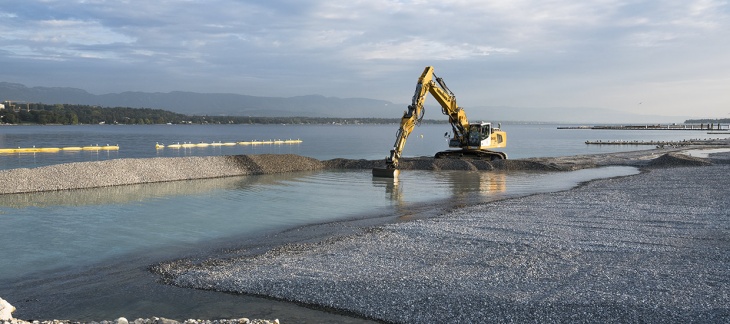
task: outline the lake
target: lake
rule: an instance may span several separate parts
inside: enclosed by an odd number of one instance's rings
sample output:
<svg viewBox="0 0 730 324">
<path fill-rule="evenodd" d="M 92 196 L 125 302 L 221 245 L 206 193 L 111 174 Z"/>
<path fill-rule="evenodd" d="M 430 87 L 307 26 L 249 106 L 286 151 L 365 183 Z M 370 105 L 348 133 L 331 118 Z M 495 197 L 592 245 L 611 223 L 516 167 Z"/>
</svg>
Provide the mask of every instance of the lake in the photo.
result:
<svg viewBox="0 0 730 324">
<path fill-rule="evenodd" d="M 89 125 L 67 126 L 0 126 L 0 148 L 61 147 L 97 145 L 119 145 L 119 151 L 64 151 L 53 153 L 26 153 L 0 154 L 0 169 L 34 167 L 60 163 L 125 158 L 251 154 L 273 153 L 277 154 L 292 153 L 324 160 L 335 158 L 364 159 L 385 159 L 394 143 L 397 124 L 387 125 Z M 511 158 L 541 157 L 613 152 L 648 148 L 639 146 L 586 145 L 585 140 L 679 140 L 693 138 L 711 138 L 705 131 L 659 131 L 637 130 L 627 131 L 605 130 L 557 130 L 558 125 L 508 124 L 502 127 L 508 134 L 507 147 L 503 150 Z M 408 139 L 402 156 L 430 156 L 439 151 L 449 149 L 444 134 L 452 131 L 447 124 L 425 124 L 417 127 Z M 155 149 L 155 144 L 234 142 L 273 139 L 302 139 L 302 144 L 214 146 L 182 149 Z"/>
<path fill-rule="evenodd" d="M 283 231 L 308 225 L 337 221 L 381 218 L 385 221 L 413 217 L 429 217 L 429 211 L 445 211 L 455 207 L 536 193 L 568 189 L 591 179 L 636 174 L 638 170 L 628 167 L 610 167 L 559 173 L 513 172 L 403 171 L 397 183 L 372 178 L 369 170 L 340 170 L 188 181 L 82 190 L 0 196 L 0 244 L 6 255 L 0 259 L 0 296 L 10 301 L 19 309 L 16 315 L 36 318 L 111 319 L 121 316 L 136 317 L 163 316 L 180 319 L 205 316 L 226 317 L 258 315 L 287 319 L 306 311 L 297 306 L 249 297 L 212 295 L 158 284 L 145 268 L 153 262 L 222 247 L 261 241 Z M 120 151 L 94 152 L 88 151 L 0 155 L 2 169 L 40 166 L 71 162 L 126 158 L 247 154 L 298 154 L 323 160 L 332 158 L 377 159 L 386 157 L 394 141 L 397 125 L 169 125 L 141 126 L 90 125 L 82 126 L 0 126 L 0 147 L 55 147 L 111 144 L 120 146 Z M 572 155 L 642 149 L 649 147 L 585 145 L 585 140 L 677 140 L 709 137 L 700 131 L 658 131 L 558 130 L 556 125 L 502 125 L 508 136 L 506 152 L 510 158 Z M 449 125 L 424 125 L 417 128 L 406 145 L 404 156 L 429 156 L 448 147 L 443 134 L 449 131 Z M 270 139 L 301 139 L 303 143 L 291 145 L 223 146 L 182 149 L 155 149 L 155 143 L 252 141 Z M 323 320 L 328 315 L 316 312 L 305 317 Z"/>
</svg>

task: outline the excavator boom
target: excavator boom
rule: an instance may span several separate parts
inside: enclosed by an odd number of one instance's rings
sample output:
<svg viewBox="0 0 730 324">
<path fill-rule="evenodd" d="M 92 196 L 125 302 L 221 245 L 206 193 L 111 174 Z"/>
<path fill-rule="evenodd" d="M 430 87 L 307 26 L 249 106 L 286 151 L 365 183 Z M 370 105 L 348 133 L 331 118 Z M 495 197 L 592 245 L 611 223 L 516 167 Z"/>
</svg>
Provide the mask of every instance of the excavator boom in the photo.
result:
<svg viewBox="0 0 730 324">
<path fill-rule="evenodd" d="M 406 141 L 409 136 L 422 119 L 425 111 L 424 104 L 427 94 L 431 94 L 442 107 L 442 113 L 448 116 L 453 132 L 453 137 L 450 141 L 450 146 L 463 148 L 461 150 L 438 152 L 435 157 L 460 157 L 465 155 L 478 158 L 507 158 L 504 153 L 484 150 L 491 147 L 504 147 L 506 142 L 506 134 L 497 128 L 492 128 L 490 124 L 485 123 L 477 124 L 470 124 L 463 109 L 457 105 L 455 97 L 443 80 L 435 75 L 432 66 L 427 66 L 419 78 L 416 87 L 411 103 L 401 119 L 400 126 L 396 134 L 396 141 L 386 160 L 386 168 L 373 168 L 373 176 L 395 178 L 399 175 L 398 167 Z M 485 144 L 485 141 L 497 142 L 497 144 Z"/>
</svg>

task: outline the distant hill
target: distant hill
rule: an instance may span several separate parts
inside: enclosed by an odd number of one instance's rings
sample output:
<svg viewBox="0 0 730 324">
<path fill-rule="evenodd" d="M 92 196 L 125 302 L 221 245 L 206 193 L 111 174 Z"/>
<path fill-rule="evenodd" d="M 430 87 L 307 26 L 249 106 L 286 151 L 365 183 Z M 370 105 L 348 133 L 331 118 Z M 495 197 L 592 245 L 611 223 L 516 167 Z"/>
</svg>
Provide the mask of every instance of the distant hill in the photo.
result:
<svg viewBox="0 0 730 324">
<path fill-rule="evenodd" d="M 27 87 L 19 83 L 0 82 L 0 101 L 8 100 L 33 103 L 95 105 L 103 107 L 124 107 L 162 109 L 188 115 L 278 117 L 367 118 L 401 118 L 409 103 L 394 103 L 383 100 L 360 98 L 340 98 L 315 95 L 288 97 L 262 97 L 236 94 L 218 93 L 171 92 L 167 93 L 127 92 L 95 95 L 81 89 L 65 87 Z M 485 107 L 465 107 L 470 120 L 476 121 L 480 120 L 498 122 L 513 121 L 534 122 L 581 123 L 601 124 L 618 123 L 680 123 L 692 116 L 678 116 L 674 117 L 632 114 L 608 109 L 594 108 L 545 108 L 499 107 L 483 106 Z M 435 100 L 428 99 L 425 118 L 434 120 L 445 119 L 441 114 L 441 109 L 435 105 Z"/>
<path fill-rule="evenodd" d="M 24 102 L 35 102 L 51 104 L 59 103 L 66 104 L 96 105 L 104 107 L 121 107 L 162 109 L 189 115 L 212 115 L 273 117 L 309 116 L 314 117 L 398 117 L 392 113 L 393 105 L 389 101 L 360 98 L 340 98 L 315 95 L 288 97 L 261 97 L 235 94 L 182 92 L 178 91 L 166 93 L 127 92 L 95 95 L 81 89 L 62 87 L 27 87 L 21 84 L 4 82 L 0 82 L 0 101 L 9 100 Z"/>
</svg>

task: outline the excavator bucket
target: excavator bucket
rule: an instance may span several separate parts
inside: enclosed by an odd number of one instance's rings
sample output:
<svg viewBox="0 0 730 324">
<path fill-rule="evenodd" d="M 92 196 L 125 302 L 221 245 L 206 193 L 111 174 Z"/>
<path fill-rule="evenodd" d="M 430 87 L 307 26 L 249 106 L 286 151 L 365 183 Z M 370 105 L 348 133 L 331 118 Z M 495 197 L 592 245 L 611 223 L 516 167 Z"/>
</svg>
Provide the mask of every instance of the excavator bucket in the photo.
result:
<svg viewBox="0 0 730 324">
<path fill-rule="evenodd" d="M 398 169 L 386 168 L 373 168 L 372 171 L 373 177 L 393 178 L 397 178 L 399 174 L 399 170 Z"/>
</svg>

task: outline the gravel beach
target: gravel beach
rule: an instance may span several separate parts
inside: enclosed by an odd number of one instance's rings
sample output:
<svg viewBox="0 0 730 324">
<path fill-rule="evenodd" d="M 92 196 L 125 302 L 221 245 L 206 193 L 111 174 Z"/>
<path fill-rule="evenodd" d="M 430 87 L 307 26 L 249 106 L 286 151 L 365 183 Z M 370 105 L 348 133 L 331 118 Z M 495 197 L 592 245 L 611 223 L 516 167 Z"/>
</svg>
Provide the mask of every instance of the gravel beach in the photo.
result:
<svg viewBox="0 0 730 324">
<path fill-rule="evenodd" d="M 355 234 L 331 237 L 314 243 L 287 244 L 252 257 L 247 251 L 197 262 L 178 260 L 157 264 L 154 271 L 171 284 L 193 288 L 267 296 L 380 321 L 398 323 L 471 322 L 730 322 L 730 204 L 725 177 L 730 170 L 727 153 L 707 158 L 689 157 L 674 150 L 650 150 L 599 155 L 467 163 L 459 160 L 407 159 L 403 168 L 431 170 L 570 170 L 608 165 L 634 165 L 647 171 L 636 176 L 594 181 L 568 191 L 536 195 L 463 208 L 437 217 L 362 228 Z M 373 168 L 383 161 L 343 160 L 322 161 L 294 155 L 123 159 L 1 171 L 2 193 L 13 193 L 113 186 L 117 185 L 336 168 Z"/>
<path fill-rule="evenodd" d="M 367 228 L 360 233 L 310 244 L 290 244 L 258 256 L 211 260 L 198 264 L 172 262 L 159 268 L 172 283 L 186 287 L 260 295 L 349 312 L 368 318 L 394 323 L 541 322 L 627 322 L 716 323 L 730 321 L 730 205 L 725 177 L 730 170 L 730 165 L 669 153 L 643 164 L 652 170 L 636 176 L 595 181 L 569 191 L 536 195 L 464 208 L 439 217 Z"/>
</svg>

